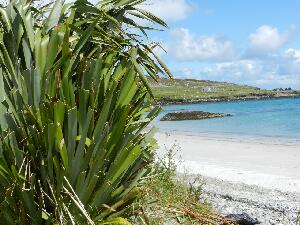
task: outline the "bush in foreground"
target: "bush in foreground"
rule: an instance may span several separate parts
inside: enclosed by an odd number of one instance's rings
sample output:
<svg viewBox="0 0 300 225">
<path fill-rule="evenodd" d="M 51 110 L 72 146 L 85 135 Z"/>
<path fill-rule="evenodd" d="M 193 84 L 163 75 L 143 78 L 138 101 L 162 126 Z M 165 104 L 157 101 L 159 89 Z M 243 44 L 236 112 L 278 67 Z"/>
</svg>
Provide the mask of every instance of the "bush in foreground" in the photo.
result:
<svg viewBox="0 0 300 225">
<path fill-rule="evenodd" d="M 78 0 L 70 4 L 64 4 L 59 0 L 48 5 L 36 7 L 32 1 L 14 0 L 0 8 L 0 101 L 0 224 L 128 224 L 122 216 L 129 212 L 128 208 L 138 195 L 137 187 L 141 179 L 147 172 L 146 165 L 151 162 L 155 143 L 151 133 L 143 130 L 157 114 L 160 108 L 151 108 L 149 101 L 151 91 L 147 83 L 146 74 L 156 79 L 159 73 L 164 74 L 169 72 L 162 62 L 152 52 L 154 45 L 147 45 L 140 41 L 136 33 L 129 33 L 128 28 L 145 33 L 146 28 L 138 25 L 133 18 L 145 19 L 166 26 L 164 22 L 151 14 L 135 7 L 143 1 L 137 0 L 102 0 L 95 6 L 84 0 Z M 145 118 L 145 112 L 150 112 Z"/>
</svg>

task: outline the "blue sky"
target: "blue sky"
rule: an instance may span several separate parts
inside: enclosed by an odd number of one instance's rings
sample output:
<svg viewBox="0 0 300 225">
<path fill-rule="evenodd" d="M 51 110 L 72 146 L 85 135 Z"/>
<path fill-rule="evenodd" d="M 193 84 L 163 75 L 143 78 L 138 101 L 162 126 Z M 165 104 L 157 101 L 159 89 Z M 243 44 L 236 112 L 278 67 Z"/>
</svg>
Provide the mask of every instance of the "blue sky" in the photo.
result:
<svg viewBox="0 0 300 225">
<path fill-rule="evenodd" d="M 168 53 L 159 52 L 160 56 L 167 62 L 175 77 L 205 79 L 242 83 L 253 85 L 266 88 L 287 87 L 300 88 L 300 35 L 299 31 L 300 25 L 300 0 L 294 0 L 228 0 L 224 1 L 218 0 L 148 0 L 144 8 L 166 20 L 170 28 L 162 32 L 151 33 L 151 38 L 160 42 Z"/>
</svg>

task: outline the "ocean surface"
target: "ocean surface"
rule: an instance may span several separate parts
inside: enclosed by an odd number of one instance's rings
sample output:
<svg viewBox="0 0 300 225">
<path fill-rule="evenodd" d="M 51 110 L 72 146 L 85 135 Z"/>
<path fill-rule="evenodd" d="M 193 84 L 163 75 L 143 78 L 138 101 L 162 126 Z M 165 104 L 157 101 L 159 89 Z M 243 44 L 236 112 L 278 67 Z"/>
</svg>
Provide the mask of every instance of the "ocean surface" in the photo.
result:
<svg viewBox="0 0 300 225">
<path fill-rule="evenodd" d="M 291 143 L 295 142 L 300 143 L 300 98 L 294 99 L 281 99 L 249 101 L 229 102 L 182 105 L 172 105 L 163 107 L 163 111 L 159 116 L 154 123 L 160 132 L 176 132 L 187 133 L 195 135 L 204 135 L 233 138 L 257 140 L 261 140 L 288 141 Z M 185 110 L 214 112 L 225 113 L 229 113 L 233 115 L 232 117 L 227 117 L 192 121 L 194 120 L 184 121 L 159 121 L 160 118 L 167 113 L 178 111 L 185 111 Z"/>
</svg>

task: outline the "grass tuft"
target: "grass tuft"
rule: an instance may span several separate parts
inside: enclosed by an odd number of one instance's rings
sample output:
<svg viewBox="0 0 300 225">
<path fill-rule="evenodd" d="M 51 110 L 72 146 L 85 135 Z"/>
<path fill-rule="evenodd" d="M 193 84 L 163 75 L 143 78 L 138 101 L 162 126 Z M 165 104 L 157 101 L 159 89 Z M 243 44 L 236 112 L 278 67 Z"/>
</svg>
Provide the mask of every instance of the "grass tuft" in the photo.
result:
<svg viewBox="0 0 300 225">
<path fill-rule="evenodd" d="M 136 211 L 135 215 L 132 219 L 132 224 L 145 225 L 151 225 L 186 224 L 190 225 L 195 224 L 224 224 L 229 225 L 236 224 L 231 221 L 227 220 L 222 216 L 215 212 L 208 203 L 203 203 L 199 201 L 202 190 L 203 182 L 199 176 L 190 183 L 187 182 L 188 178 L 188 173 L 180 174 L 176 173 L 177 165 L 174 159 L 175 154 L 177 154 L 177 146 L 174 145 L 163 157 L 157 157 L 157 161 L 152 164 L 153 170 L 145 180 L 141 190 L 142 196 L 137 203 L 138 207 Z"/>
</svg>

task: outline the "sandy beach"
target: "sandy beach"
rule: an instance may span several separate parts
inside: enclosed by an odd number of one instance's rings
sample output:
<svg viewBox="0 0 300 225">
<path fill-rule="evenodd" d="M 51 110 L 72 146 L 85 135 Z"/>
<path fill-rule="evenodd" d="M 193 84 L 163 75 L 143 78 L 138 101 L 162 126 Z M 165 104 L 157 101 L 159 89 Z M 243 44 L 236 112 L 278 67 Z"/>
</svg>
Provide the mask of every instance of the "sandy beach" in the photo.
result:
<svg viewBox="0 0 300 225">
<path fill-rule="evenodd" d="M 175 145 L 175 149 L 181 149 L 175 158 L 178 162 L 178 172 L 188 172 L 192 177 L 196 175 L 201 175 L 205 183 L 202 197 L 211 202 L 215 209 L 224 214 L 245 212 L 253 217 L 258 219 L 264 224 L 295 224 L 300 206 L 300 144 L 296 142 L 282 141 L 271 139 L 262 140 L 232 139 L 221 137 L 203 136 L 178 133 L 158 133 L 156 137 L 160 146 L 159 155 L 163 154 L 168 149 Z"/>
</svg>

